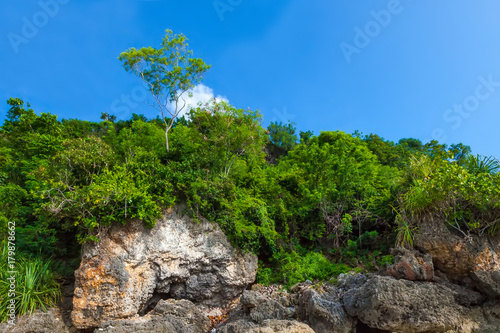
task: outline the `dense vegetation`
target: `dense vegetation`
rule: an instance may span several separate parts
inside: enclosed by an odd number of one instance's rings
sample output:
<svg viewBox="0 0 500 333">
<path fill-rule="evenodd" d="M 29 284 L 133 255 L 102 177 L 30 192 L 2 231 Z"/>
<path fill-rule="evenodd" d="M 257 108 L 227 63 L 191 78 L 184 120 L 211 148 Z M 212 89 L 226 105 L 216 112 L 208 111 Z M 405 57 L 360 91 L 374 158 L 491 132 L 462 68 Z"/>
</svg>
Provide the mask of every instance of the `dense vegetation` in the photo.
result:
<svg viewBox="0 0 500 333">
<path fill-rule="evenodd" d="M 148 119 L 142 115 L 133 114 L 129 120 L 117 120 L 113 115 L 103 114 L 100 122 L 58 118 L 50 113 L 37 114 L 19 98 L 10 98 L 6 118 L 0 130 L 0 234 L 3 244 L 7 238 L 7 221 L 16 221 L 16 241 L 18 261 L 25 260 L 44 267 L 44 275 L 38 284 L 45 291 L 46 305 L 58 295 L 53 288 L 54 276 L 70 276 L 79 263 L 81 243 L 98 241 L 101 233 L 113 223 L 126 223 L 128 219 L 140 219 L 151 228 L 164 209 L 182 203 L 193 218 L 206 218 L 219 224 L 234 245 L 259 256 L 258 281 L 265 283 L 279 282 L 288 285 L 306 279 L 326 279 L 351 269 L 372 270 L 391 260 L 387 250 L 395 244 L 410 245 L 419 220 L 432 213 L 464 236 L 496 232 L 500 227 L 500 184 L 499 165 L 497 159 L 472 155 L 469 147 L 459 144 L 448 147 L 435 141 L 424 144 L 417 139 L 402 139 L 395 144 L 374 134 L 349 134 L 339 131 L 325 131 L 316 136 L 310 131 L 297 133 L 294 124 L 272 123 L 264 129 L 260 112 L 238 109 L 226 103 L 212 101 L 191 110 L 181 119 L 176 112 L 169 118 Z M 0 272 L 3 284 L 6 267 L 2 264 Z M 166 150 L 166 131 L 170 146 Z"/>
</svg>

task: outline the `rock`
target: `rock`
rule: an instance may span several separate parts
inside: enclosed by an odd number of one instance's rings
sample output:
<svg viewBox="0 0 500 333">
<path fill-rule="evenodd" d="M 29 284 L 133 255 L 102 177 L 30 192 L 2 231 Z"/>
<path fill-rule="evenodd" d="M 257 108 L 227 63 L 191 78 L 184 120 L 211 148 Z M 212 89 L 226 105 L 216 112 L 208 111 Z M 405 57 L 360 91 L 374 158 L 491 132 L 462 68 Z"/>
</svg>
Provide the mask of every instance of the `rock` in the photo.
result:
<svg viewBox="0 0 500 333">
<path fill-rule="evenodd" d="M 80 267 L 75 273 L 75 289 L 73 303 L 72 319 L 75 326 L 80 329 L 94 328 L 106 321 L 126 318 L 145 313 L 160 299 L 172 298 L 185 299 L 207 306 L 223 306 L 236 299 L 248 285 L 254 281 L 257 269 L 257 257 L 250 254 L 241 254 L 233 248 L 218 225 L 204 220 L 197 223 L 186 216 L 182 216 L 170 210 L 156 224 L 152 229 L 146 229 L 141 221 L 131 220 L 126 225 L 116 224 L 103 232 L 99 243 L 84 247 L 82 261 Z"/>
<path fill-rule="evenodd" d="M 276 290 L 269 292 L 266 287 L 256 287 L 255 290 L 248 290 L 244 291 L 238 307 L 231 311 L 229 317 L 228 321 L 218 326 L 216 332 L 231 333 L 270 333 L 274 332 L 291 333 L 313 333 L 314 331 L 307 325 L 291 319 L 295 312 L 293 308 L 284 306 L 283 303 L 291 304 L 290 297 L 287 293 Z M 269 288 L 272 290 L 277 288 Z"/>
<path fill-rule="evenodd" d="M 261 323 L 256 323 L 248 319 L 238 319 L 238 320 L 225 324 L 219 327 L 216 332 L 219 333 L 316 333 L 307 325 L 294 320 L 279 320 L 271 319 L 265 320 Z"/>
<path fill-rule="evenodd" d="M 386 274 L 397 279 L 404 279 L 414 281 L 432 281 L 434 278 L 434 268 L 431 255 L 423 254 L 418 251 L 414 251 L 403 248 L 397 248 L 395 249 L 391 249 L 391 253 L 394 257 L 394 263 L 386 268 Z"/>
<path fill-rule="evenodd" d="M 485 296 L 479 292 L 463 286 L 447 282 L 441 283 L 448 288 L 450 294 L 454 299 L 456 303 L 465 307 L 471 307 L 483 304 L 486 300 Z"/>
<path fill-rule="evenodd" d="M 495 271 L 475 271 L 471 272 L 471 276 L 475 283 L 478 289 L 485 295 L 490 298 L 500 298 L 500 270 Z"/>
<path fill-rule="evenodd" d="M 414 244 L 416 248 L 432 256 L 434 267 L 449 275 L 468 276 L 470 272 L 478 270 L 490 271 L 495 270 L 500 270 L 500 236 L 493 237 L 486 235 L 481 237 L 473 236 L 470 242 L 465 238 L 455 232 L 452 232 L 445 221 L 430 219 L 419 221 L 419 227 L 415 234 Z"/>
<path fill-rule="evenodd" d="M 305 290 L 300 294 L 299 301 L 300 306 L 298 311 L 300 319 L 308 322 L 310 327 L 317 333 L 327 333 L 331 332 L 344 333 L 348 333 L 353 332 L 354 324 L 354 320 L 346 312 L 343 307 L 341 302 L 338 297 L 335 290 L 323 293 L 319 293 L 313 289 L 310 288 Z"/>
<path fill-rule="evenodd" d="M 500 305 L 497 300 L 492 302 L 484 304 L 482 308 L 482 312 L 484 316 L 484 320 L 480 328 L 477 332 L 486 333 L 496 333 L 500 332 Z"/>
<path fill-rule="evenodd" d="M 276 319 L 281 320 L 290 318 L 294 315 L 294 310 L 290 308 L 285 307 L 277 300 L 267 298 L 261 295 L 255 291 L 251 291 L 245 290 L 240 300 L 240 304 L 249 315 L 252 320 L 258 323 L 262 323 L 264 320 L 271 319 Z"/>
<path fill-rule="evenodd" d="M 187 332 L 194 333 L 204 333 L 208 331 L 210 326 L 210 321 L 196 307 L 193 303 L 187 300 L 178 300 L 170 299 L 168 300 L 161 300 L 157 305 L 153 311 L 142 317 L 130 319 L 126 319 L 106 322 L 99 328 L 94 331 L 94 333 L 131 333 L 140 332 L 163 333 L 183 333 Z"/>
<path fill-rule="evenodd" d="M 17 318 L 14 325 L 10 325 L 6 322 L 0 324 L 0 333 L 69 333 L 69 328 L 64 323 L 61 314 L 59 310 L 52 308 L 45 312 L 38 310 L 32 315 L 25 315 Z"/>
<path fill-rule="evenodd" d="M 406 332 L 446 332 L 450 330 L 461 332 L 470 332 L 481 325 L 466 315 L 467 309 L 456 303 L 451 290 L 444 285 L 424 282 L 414 282 L 406 280 L 397 280 L 391 277 L 383 276 L 373 276 L 366 279 L 365 283 L 359 285 L 359 279 L 351 284 L 351 288 L 345 290 L 342 296 L 343 304 L 349 315 L 357 317 L 360 321 L 372 328 L 389 331 Z"/>
</svg>

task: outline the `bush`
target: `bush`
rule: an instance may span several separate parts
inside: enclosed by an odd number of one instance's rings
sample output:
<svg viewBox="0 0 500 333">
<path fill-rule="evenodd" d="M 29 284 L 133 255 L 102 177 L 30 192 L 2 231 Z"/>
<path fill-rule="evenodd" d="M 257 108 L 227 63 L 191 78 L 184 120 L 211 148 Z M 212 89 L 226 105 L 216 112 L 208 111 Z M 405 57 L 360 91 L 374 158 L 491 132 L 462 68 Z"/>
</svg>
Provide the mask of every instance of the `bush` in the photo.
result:
<svg viewBox="0 0 500 333">
<path fill-rule="evenodd" d="M 31 312 L 32 313 L 37 309 L 47 310 L 47 308 L 55 306 L 61 295 L 60 289 L 51 270 L 51 261 L 20 255 L 15 265 L 16 275 L 16 294 L 14 298 L 16 302 L 15 309 L 17 317 Z M 10 270 L 7 265 L 8 259 L 8 250 L 6 242 L 2 242 L 0 256 L 0 295 L 2 295 L 0 302 L 0 322 L 7 320 L 8 306 L 11 298 L 8 296 L 10 285 L 7 279 L 10 275 Z"/>
<path fill-rule="evenodd" d="M 302 256 L 293 250 L 291 253 L 280 253 L 276 256 L 280 263 L 279 274 L 277 277 L 282 281 L 287 288 L 297 283 L 307 280 L 316 280 L 325 281 L 337 276 L 342 273 L 346 273 L 352 269 L 348 266 L 341 263 L 334 263 L 329 260 L 322 254 L 318 252 L 307 252 Z"/>
</svg>

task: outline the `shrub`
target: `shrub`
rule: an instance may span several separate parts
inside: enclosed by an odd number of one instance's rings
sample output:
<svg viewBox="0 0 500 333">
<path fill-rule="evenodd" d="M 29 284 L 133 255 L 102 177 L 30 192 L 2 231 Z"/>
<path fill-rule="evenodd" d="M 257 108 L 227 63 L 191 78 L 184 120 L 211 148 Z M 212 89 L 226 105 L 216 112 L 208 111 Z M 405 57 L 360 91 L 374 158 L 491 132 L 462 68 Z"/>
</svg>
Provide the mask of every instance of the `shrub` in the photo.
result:
<svg viewBox="0 0 500 333">
<path fill-rule="evenodd" d="M 279 274 L 280 282 L 283 282 L 286 287 L 289 287 L 297 283 L 307 280 L 328 280 L 333 277 L 351 270 L 350 266 L 340 263 L 334 263 L 329 260 L 322 254 L 318 252 L 307 252 L 302 256 L 293 250 L 291 253 L 279 253 L 276 257 L 280 263 Z"/>
<path fill-rule="evenodd" d="M 20 316 L 25 314 L 32 313 L 39 308 L 45 310 L 49 307 L 55 306 L 61 295 L 59 286 L 55 279 L 55 277 L 51 270 L 51 261 L 20 255 L 15 265 L 16 275 L 16 294 L 14 298 L 16 302 L 16 315 Z M 0 322 L 6 321 L 8 312 L 7 307 L 11 298 L 8 296 L 10 285 L 7 279 L 10 275 L 10 270 L 7 265 L 8 255 L 7 243 L 3 242 L 1 246 L 0 259 L 1 263 L 0 268 L 0 295 L 2 295 L 0 302 Z"/>
</svg>

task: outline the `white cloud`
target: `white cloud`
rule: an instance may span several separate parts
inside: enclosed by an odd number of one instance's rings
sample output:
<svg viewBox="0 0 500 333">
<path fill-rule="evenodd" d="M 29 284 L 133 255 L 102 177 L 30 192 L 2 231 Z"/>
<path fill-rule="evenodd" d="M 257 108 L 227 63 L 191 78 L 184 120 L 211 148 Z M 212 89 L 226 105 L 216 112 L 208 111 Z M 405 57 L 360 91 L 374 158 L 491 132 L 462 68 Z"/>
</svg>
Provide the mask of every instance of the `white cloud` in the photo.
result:
<svg viewBox="0 0 500 333">
<path fill-rule="evenodd" d="M 180 118 L 187 113 L 192 108 L 198 107 L 200 103 L 204 103 L 208 101 L 213 101 L 215 97 L 217 102 L 225 101 L 223 102 L 229 102 L 227 98 L 224 96 L 219 95 L 215 96 L 213 89 L 203 84 L 199 84 L 193 88 L 189 92 L 193 95 L 190 97 L 187 92 L 181 97 L 186 101 L 186 105 L 182 111 L 179 115 Z M 182 103 L 178 108 L 182 107 L 183 102 L 181 99 L 180 103 Z"/>
</svg>

